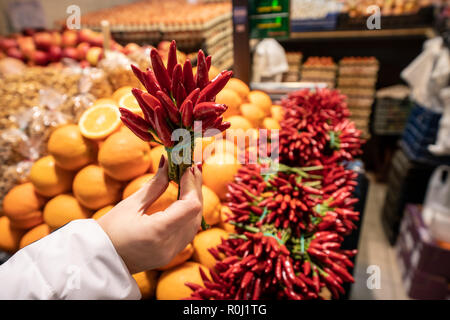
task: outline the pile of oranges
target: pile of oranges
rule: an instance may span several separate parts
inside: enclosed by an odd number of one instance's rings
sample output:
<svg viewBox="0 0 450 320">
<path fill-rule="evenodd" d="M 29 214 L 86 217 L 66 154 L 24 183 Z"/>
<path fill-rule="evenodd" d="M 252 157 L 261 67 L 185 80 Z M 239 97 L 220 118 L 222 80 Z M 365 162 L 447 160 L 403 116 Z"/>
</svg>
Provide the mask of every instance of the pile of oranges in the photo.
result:
<svg viewBox="0 0 450 320">
<path fill-rule="evenodd" d="M 90 218 L 97 219 L 108 212 L 115 204 L 131 195 L 153 176 L 157 169 L 161 155 L 166 152 L 163 146 L 142 141 L 120 122 L 119 106 L 140 114 L 140 109 L 131 92 L 132 87 L 123 87 L 114 92 L 112 97 L 99 99 L 82 115 L 78 124 L 63 125 L 52 132 L 47 147 L 48 155 L 41 158 L 33 164 L 27 181 L 11 189 L 5 197 L 0 215 L 0 249 L 12 253 L 45 236 L 73 220 Z M 198 267 L 214 268 L 215 258 L 208 252 L 208 248 L 216 246 L 234 230 L 232 225 L 225 222 L 228 209 L 220 203 L 226 199 L 227 184 L 231 182 L 240 165 L 236 160 L 235 146 L 232 141 L 204 138 L 196 146 L 203 149 L 212 144 L 214 148 L 212 155 L 204 160 L 203 171 L 203 216 L 211 228 L 198 233 L 194 240 L 167 265 L 161 268 L 133 275 L 138 284 L 144 298 L 171 299 L 181 299 L 189 296 L 191 290 L 183 284 L 187 282 L 202 284 Z M 261 128 L 274 129 L 279 128 L 278 122 L 282 116 L 281 107 L 273 106 L 269 96 L 259 91 L 252 91 L 239 79 L 231 79 L 228 85 L 217 97 L 217 102 L 226 104 L 230 107 L 225 115 L 226 121 L 232 122 L 232 128 L 247 130 Z M 177 197 L 177 186 L 171 182 L 164 194 L 146 210 L 150 214 L 166 209 Z"/>
</svg>

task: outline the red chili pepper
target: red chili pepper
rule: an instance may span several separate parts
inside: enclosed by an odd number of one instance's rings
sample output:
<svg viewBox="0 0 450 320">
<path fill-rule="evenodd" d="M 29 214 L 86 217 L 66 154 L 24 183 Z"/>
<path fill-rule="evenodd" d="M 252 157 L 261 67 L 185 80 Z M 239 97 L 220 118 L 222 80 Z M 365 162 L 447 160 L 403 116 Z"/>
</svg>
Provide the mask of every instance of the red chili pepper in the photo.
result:
<svg viewBox="0 0 450 320">
<path fill-rule="evenodd" d="M 185 128 L 189 128 L 192 126 L 193 122 L 193 105 L 191 100 L 185 100 L 181 106 L 180 110 L 183 126 L 187 127 Z"/>
<path fill-rule="evenodd" d="M 158 91 L 156 95 L 159 100 L 164 107 L 170 120 L 175 124 L 181 123 L 180 122 L 180 115 L 175 105 L 168 95 L 161 91 Z"/>
<path fill-rule="evenodd" d="M 184 100 L 185 100 L 187 95 L 186 96 L 186 91 L 182 83 L 179 83 L 176 94 L 175 95 L 175 99 L 177 103 L 177 106 L 180 106 Z"/>
<path fill-rule="evenodd" d="M 212 58 L 212 56 L 208 56 L 204 59 L 206 60 L 207 70 L 209 71 L 211 66 Z"/>
<path fill-rule="evenodd" d="M 169 93 L 171 88 L 171 85 L 170 78 L 161 58 L 156 49 L 152 48 L 150 52 L 151 61 L 152 65 L 153 71 L 160 87 L 167 93 Z"/>
<path fill-rule="evenodd" d="M 194 108 L 194 118 L 197 119 L 201 120 L 214 115 L 219 115 L 226 111 L 227 107 L 226 106 L 222 104 L 218 104 L 211 102 L 204 102 L 197 104 Z"/>
<path fill-rule="evenodd" d="M 205 56 L 202 50 L 199 50 L 198 54 L 197 63 L 197 65 L 196 84 L 198 88 L 203 89 L 207 84 L 209 80 L 208 74 L 208 70 L 206 61 Z"/>
<path fill-rule="evenodd" d="M 149 123 L 138 115 L 129 110 L 125 108 L 119 107 L 119 111 L 120 111 L 122 117 L 125 118 L 133 123 L 139 129 L 144 132 L 149 132 L 149 129 L 151 129 L 151 127 Z"/>
<path fill-rule="evenodd" d="M 240 288 L 242 289 L 246 288 L 253 279 L 254 275 L 253 272 L 249 271 L 247 271 L 244 275 L 242 279 L 241 285 Z"/>
<path fill-rule="evenodd" d="M 166 147 L 171 147 L 174 145 L 174 141 L 171 140 L 171 132 L 168 126 L 167 125 L 165 118 L 164 113 L 161 106 L 158 106 L 155 111 L 155 125 L 156 125 L 155 129 L 158 135 L 158 137 Z"/>
<path fill-rule="evenodd" d="M 228 82 L 232 75 L 232 71 L 224 71 L 215 77 L 207 86 L 203 88 L 199 96 L 198 102 L 208 102 L 213 101 L 215 100 L 215 96 L 223 89 Z"/>
<path fill-rule="evenodd" d="M 176 44 L 175 40 L 172 40 L 171 44 L 170 44 L 168 56 L 167 69 L 168 74 L 170 77 L 173 73 L 174 68 L 177 64 L 177 53 Z"/>
<path fill-rule="evenodd" d="M 261 292 L 261 278 L 257 277 L 254 284 L 253 291 L 252 300 L 258 300 L 260 298 Z"/>
<path fill-rule="evenodd" d="M 141 90 L 134 88 L 133 90 L 132 88 L 132 93 L 136 99 L 143 113 L 144 117 L 145 120 L 150 123 L 150 124 L 154 129 L 155 127 L 155 117 L 154 108 L 161 103 L 152 96 L 148 95 L 144 101 L 143 94 L 144 94 Z M 153 101 L 152 98 L 155 100 L 157 101 Z"/>
<path fill-rule="evenodd" d="M 196 87 L 196 85 L 194 77 L 192 71 L 192 67 L 191 63 L 189 59 L 186 59 L 186 60 L 183 67 L 183 83 L 186 90 L 186 93 L 191 93 Z M 196 101 L 193 99 L 191 99 L 195 105 Z"/>
<path fill-rule="evenodd" d="M 194 90 L 190 92 L 188 96 L 187 96 L 185 100 L 191 100 L 194 106 L 196 105 L 198 101 L 198 97 L 200 92 L 200 90 L 199 88 L 195 88 Z"/>
<path fill-rule="evenodd" d="M 124 124 L 137 136 L 141 139 L 148 142 L 154 140 L 152 135 L 147 131 L 148 132 L 143 131 L 133 122 L 129 119 L 122 116 L 121 119 Z"/>
<path fill-rule="evenodd" d="M 173 68 L 173 69 L 172 73 L 168 73 L 171 75 L 171 87 L 172 97 L 175 98 L 178 91 L 178 86 L 181 84 L 182 80 L 183 73 L 181 64 L 176 64 Z M 178 108 L 181 105 L 177 103 Z"/>
<path fill-rule="evenodd" d="M 144 80 L 143 84 L 147 91 L 152 95 L 156 95 L 156 92 L 160 90 L 161 90 L 161 88 L 159 84 L 153 71 L 149 69 L 145 72 L 144 73 Z"/>
</svg>

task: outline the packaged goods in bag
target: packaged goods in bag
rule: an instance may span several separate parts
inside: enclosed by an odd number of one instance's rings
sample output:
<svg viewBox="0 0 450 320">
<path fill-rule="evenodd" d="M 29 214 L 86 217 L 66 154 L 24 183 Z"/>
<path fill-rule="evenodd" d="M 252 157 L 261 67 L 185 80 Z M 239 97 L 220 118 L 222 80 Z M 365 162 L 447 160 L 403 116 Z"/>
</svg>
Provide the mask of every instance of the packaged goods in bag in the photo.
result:
<svg viewBox="0 0 450 320">
<path fill-rule="evenodd" d="M 428 227 L 434 239 L 441 242 L 450 243 L 450 166 L 439 166 L 434 172 L 430 180 L 424 204 L 423 217 L 425 223 Z"/>
</svg>

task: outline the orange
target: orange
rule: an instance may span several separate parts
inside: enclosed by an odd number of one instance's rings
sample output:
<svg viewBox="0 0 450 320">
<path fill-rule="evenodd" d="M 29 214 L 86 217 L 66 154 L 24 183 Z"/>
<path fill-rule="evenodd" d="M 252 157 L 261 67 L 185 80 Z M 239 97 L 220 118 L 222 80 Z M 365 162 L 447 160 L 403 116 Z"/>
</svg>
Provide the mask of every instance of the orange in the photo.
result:
<svg viewBox="0 0 450 320">
<path fill-rule="evenodd" d="M 211 228 L 200 232 L 194 237 L 193 244 L 194 249 L 193 260 L 198 262 L 208 268 L 213 269 L 217 261 L 214 257 L 208 250 L 210 248 L 214 248 L 218 245 L 222 243 L 222 239 L 226 239 L 228 237 L 228 233 L 222 229 L 218 228 Z"/>
<path fill-rule="evenodd" d="M 87 209 L 80 205 L 80 204 L 74 196 L 70 194 L 62 194 L 53 198 L 48 202 L 44 208 L 43 217 L 44 215 L 44 222 L 53 230 L 63 226 L 71 221 L 79 219 L 83 219 L 91 217 L 92 213 Z"/>
<path fill-rule="evenodd" d="M 194 251 L 192 244 L 188 244 L 185 248 L 174 257 L 171 262 L 170 262 L 165 266 L 158 268 L 157 270 L 165 271 L 174 267 L 181 264 L 190 259 Z"/>
<path fill-rule="evenodd" d="M 205 267 L 198 263 L 192 262 L 186 262 L 174 268 L 163 272 L 158 281 L 156 291 L 156 298 L 159 300 L 180 300 L 189 297 L 193 291 L 184 284 L 187 282 L 193 283 L 204 286 L 199 272 L 199 268 L 203 269 L 208 276 L 209 272 Z"/>
<path fill-rule="evenodd" d="M 249 102 L 257 106 L 263 111 L 265 115 L 270 115 L 270 110 L 272 105 L 272 101 L 270 97 L 265 93 L 261 91 L 257 90 L 253 91 L 251 91 L 248 95 Z"/>
<path fill-rule="evenodd" d="M 18 250 L 20 240 L 23 235 L 26 231 L 16 229 L 11 226 L 9 218 L 5 216 L 0 217 L 0 250 L 7 251 L 5 252 L 13 253 Z"/>
<path fill-rule="evenodd" d="M 210 80 L 214 79 L 216 76 L 220 74 L 220 70 L 217 68 L 213 66 L 211 66 L 209 71 L 208 74 Z"/>
<path fill-rule="evenodd" d="M 41 224 L 37 226 L 30 230 L 21 238 L 19 247 L 22 248 L 50 234 L 52 232 L 51 231 L 50 227 L 46 224 Z"/>
<path fill-rule="evenodd" d="M 154 177 L 154 174 L 145 174 L 141 176 L 136 178 L 129 183 L 125 188 L 123 192 L 122 199 L 124 199 L 128 197 L 137 191 L 147 182 L 152 178 Z"/>
<path fill-rule="evenodd" d="M 158 280 L 158 273 L 157 271 L 149 270 L 150 271 L 139 272 L 141 273 L 136 273 L 132 275 L 138 286 L 142 296 L 141 299 L 151 299 L 154 297 L 156 289 L 156 285 Z"/>
<path fill-rule="evenodd" d="M 93 106 L 85 111 L 82 115 L 79 121 L 79 127 L 82 135 L 89 139 L 102 139 L 108 136 L 115 131 L 119 129 L 121 123 L 119 110 L 116 105 L 110 104 L 99 104 Z"/>
<path fill-rule="evenodd" d="M 157 212 L 162 211 L 169 207 L 171 204 L 177 200 L 178 192 L 178 188 L 176 184 L 174 183 L 169 183 L 168 187 L 164 193 L 144 212 L 149 215 L 150 215 Z"/>
<path fill-rule="evenodd" d="M 205 220 L 208 225 L 214 225 L 220 222 L 220 211 L 221 205 L 219 197 L 209 188 L 203 184 L 202 188 L 203 202 L 203 216 Z"/>
<path fill-rule="evenodd" d="M 251 122 L 252 126 L 257 128 L 260 127 L 261 123 L 265 116 L 265 113 L 255 105 L 254 105 L 250 103 L 245 103 L 241 105 L 240 109 L 242 116 L 246 118 L 247 120 Z"/>
<path fill-rule="evenodd" d="M 228 222 L 227 222 L 229 218 L 229 215 L 231 215 L 231 211 L 227 206 L 223 206 L 221 207 L 220 218 L 221 220 L 217 227 L 219 227 L 225 230 L 226 232 L 231 233 L 236 233 L 236 230 L 234 226 Z"/>
<path fill-rule="evenodd" d="M 284 116 L 284 110 L 282 106 L 278 105 L 272 105 L 271 110 L 271 117 L 278 121 L 279 122 L 283 120 Z"/>
<path fill-rule="evenodd" d="M 150 154 L 151 162 L 150 171 L 156 173 L 158 169 L 162 154 L 163 155 L 164 154 L 167 160 L 167 153 L 164 146 L 160 145 L 158 145 L 158 146 L 151 149 Z"/>
<path fill-rule="evenodd" d="M 28 182 L 28 183 L 21 184 L 14 187 L 5 195 L 3 202 L 3 209 L 5 216 L 9 217 L 13 227 L 21 229 L 28 229 L 42 223 L 42 213 L 40 210 L 45 202 L 44 198 L 40 196 L 36 193 L 32 183 Z"/>
<path fill-rule="evenodd" d="M 125 108 L 133 112 L 137 113 L 141 113 L 142 111 L 137 101 L 131 91 L 121 96 L 121 97 L 118 101 L 119 106 L 123 108 Z"/>
<path fill-rule="evenodd" d="M 132 92 L 133 87 L 129 86 L 125 86 L 118 88 L 112 95 L 112 97 L 111 97 L 114 101 L 119 102 L 119 101 L 123 96 L 128 94 Z"/>
<path fill-rule="evenodd" d="M 110 211 L 114 206 L 112 205 L 108 205 L 96 211 L 92 216 L 93 219 L 97 220 L 104 215 Z"/>
<path fill-rule="evenodd" d="M 97 147 L 95 143 L 87 139 L 82 136 L 78 126 L 74 124 L 70 124 L 58 128 L 52 133 L 48 142 L 48 151 L 54 158 L 57 165 L 62 168 L 68 170 L 78 170 L 91 162 L 95 161 Z"/>
<path fill-rule="evenodd" d="M 231 125 L 229 129 L 227 130 L 235 129 L 233 130 L 240 129 L 241 129 L 245 131 L 252 128 L 253 127 L 250 121 L 248 120 L 244 117 L 239 115 L 235 115 L 225 119 L 225 121 L 227 121 L 231 123 Z"/>
<path fill-rule="evenodd" d="M 107 205 L 114 204 L 120 200 L 121 183 L 107 176 L 102 167 L 95 165 L 89 165 L 77 173 L 73 182 L 73 192 L 78 201 L 84 206 L 90 209 L 97 210 Z"/>
<path fill-rule="evenodd" d="M 114 105 L 118 107 L 119 106 L 117 101 L 113 99 L 109 98 L 102 98 L 95 100 L 92 106 L 100 105 L 101 104 L 105 104 Z"/>
<path fill-rule="evenodd" d="M 210 155 L 206 153 L 205 152 L 206 148 L 212 150 L 208 153 L 212 153 L 215 151 L 207 147 L 212 144 L 215 138 L 213 137 L 200 137 L 195 139 L 194 155 L 193 153 L 195 163 L 202 162 Z"/>
<path fill-rule="evenodd" d="M 226 200 L 227 186 L 233 179 L 238 170 L 240 165 L 233 156 L 227 153 L 222 154 L 216 154 L 207 159 L 206 160 L 203 166 L 203 183 L 213 191 L 214 191 L 221 200 Z"/>
<path fill-rule="evenodd" d="M 237 152 L 238 149 L 236 145 L 232 142 L 224 138 L 218 138 L 210 145 L 212 150 L 212 154 L 228 153 L 235 156 L 236 157 L 238 153 Z"/>
<path fill-rule="evenodd" d="M 51 197 L 65 192 L 70 191 L 74 174 L 57 166 L 53 156 L 49 155 L 37 160 L 33 165 L 31 169 L 29 178 L 37 193 L 47 197 Z"/>
<path fill-rule="evenodd" d="M 99 163 L 104 169 L 106 173 L 113 178 L 120 181 L 125 181 L 130 180 L 145 173 L 149 168 L 151 164 L 150 159 L 150 148 L 149 144 L 143 141 L 131 133 L 124 131 L 120 131 L 113 134 L 107 138 L 99 150 L 98 159 Z"/>
<path fill-rule="evenodd" d="M 263 128 L 270 130 L 280 130 L 281 128 L 279 122 L 273 118 L 268 117 L 263 120 L 263 125 L 262 123 Z"/>
<path fill-rule="evenodd" d="M 226 112 L 224 113 L 224 117 L 228 117 L 230 116 L 239 114 L 239 107 L 242 103 L 242 100 L 240 96 L 234 91 L 233 90 L 224 88 L 222 91 L 217 94 L 216 99 L 216 103 L 225 104 L 228 108 Z"/>
<path fill-rule="evenodd" d="M 225 135 L 226 139 L 236 144 L 238 148 L 242 149 L 247 147 L 250 143 L 250 138 L 254 139 L 256 137 L 254 131 L 249 131 L 252 129 L 252 125 L 250 121 L 245 118 L 241 116 L 233 116 L 225 120 L 228 121 L 232 124 L 229 129 L 225 131 Z"/>
<path fill-rule="evenodd" d="M 226 89 L 230 89 L 236 92 L 243 100 L 246 99 L 250 91 L 249 87 L 242 81 L 239 79 L 235 78 L 231 78 L 225 87 Z"/>
</svg>

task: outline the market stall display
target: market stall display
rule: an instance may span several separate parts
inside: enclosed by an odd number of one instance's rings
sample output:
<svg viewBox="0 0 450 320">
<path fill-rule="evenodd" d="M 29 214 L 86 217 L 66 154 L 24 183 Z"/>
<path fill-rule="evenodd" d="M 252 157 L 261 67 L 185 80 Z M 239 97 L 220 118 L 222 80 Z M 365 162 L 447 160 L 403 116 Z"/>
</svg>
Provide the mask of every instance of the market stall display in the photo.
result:
<svg viewBox="0 0 450 320">
<path fill-rule="evenodd" d="M 335 88 L 336 82 L 337 66 L 331 57 L 308 57 L 301 67 L 301 81 L 310 82 L 317 82 L 326 83 L 329 88 Z"/>
<path fill-rule="evenodd" d="M 375 57 L 344 57 L 339 62 L 337 86 L 342 93 L 348 96 L 348 102 L 349 108 L 352 114 L 351 116 L 352 120 L 356 122 L 357 127 L 363 131 L 366 138 L 370 137 L 370 118 L 372 111 L 372 105 L 374 100 L 379 64 Z"/>
<path fill-rule="evenodd" d="M 101 21 L 105 20 L 109 22 L 113 37 L 120 43 L 134 42 L 155 44 L 163 40 L 176 40 L 180 48 L 184 50 L 195 51 L 191 49 L 203 48 L 207 53 L 216 57 L 214 65 L 221 70 L 229 68 L 233 63 L 233 54 L 231 8 L 231 3 L 227 2 L 207 3 L 187 3 L 181 0 L 168 2 L 162 1 L 148 0 L 123 5 L 85 14 L 81 18 L 81 22 L 84 27 L 99 31 L 101 27 Z"/>
</svg>

